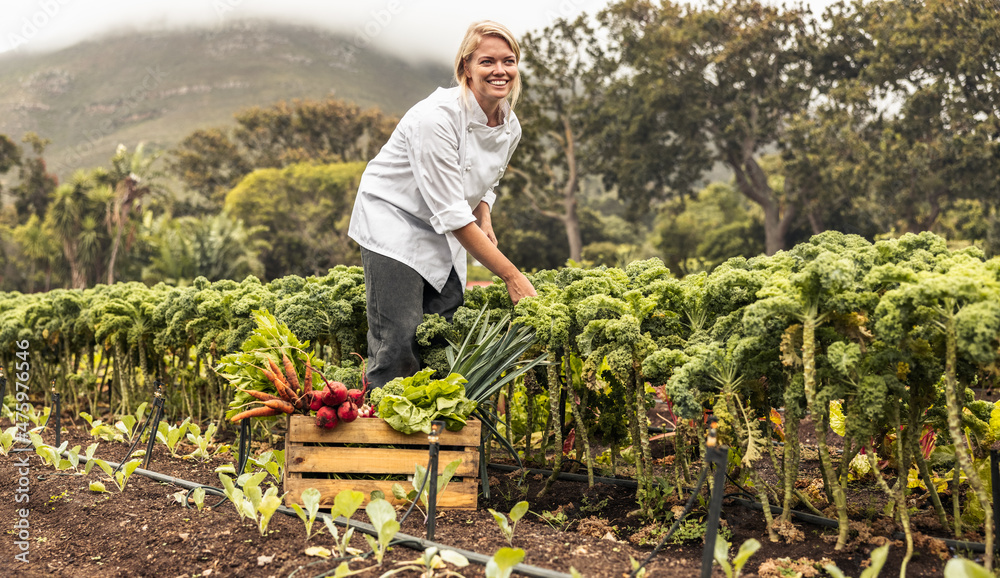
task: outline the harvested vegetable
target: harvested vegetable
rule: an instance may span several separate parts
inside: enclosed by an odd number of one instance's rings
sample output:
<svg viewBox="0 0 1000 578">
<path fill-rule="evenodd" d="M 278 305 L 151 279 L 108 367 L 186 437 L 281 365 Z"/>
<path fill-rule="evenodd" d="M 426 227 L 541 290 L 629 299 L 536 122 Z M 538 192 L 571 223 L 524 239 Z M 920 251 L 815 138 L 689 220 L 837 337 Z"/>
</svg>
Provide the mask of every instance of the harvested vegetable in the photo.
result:
<svg viewBox="0 0 1000 578">
<path fill-rule="evenodd" d="M 333 429 L 337 424 L 339 419 L 335 408 L 328 406 L 324 406 L 317 412 L 316 421 L 316 425 L 328 429 Z"/>
<path fill-rule="evenodd" d="M 266 417 L 275 416 L 284 413 L 279 409 L 275 409 L 267 406 L 263 407 L 252 408 L 237 414 L 231 418 L 231 421 L 236 422 L 240 421 L 245 418 L 256 417 Z"/>
</svg>

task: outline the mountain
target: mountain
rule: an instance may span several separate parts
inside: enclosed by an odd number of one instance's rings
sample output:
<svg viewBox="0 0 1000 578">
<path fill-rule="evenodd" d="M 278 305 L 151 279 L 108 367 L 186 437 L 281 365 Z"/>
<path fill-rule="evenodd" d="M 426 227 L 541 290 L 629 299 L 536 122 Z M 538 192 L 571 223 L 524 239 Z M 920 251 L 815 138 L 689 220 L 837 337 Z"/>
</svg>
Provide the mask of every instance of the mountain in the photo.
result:
<svg viewBox="0 0 1000 578">
<path fill-rule="evenodd" d="M 242 108 L 298 98 L 321 99 L 331 96 L 398 115 L 439 86 L 452 85 L 450 69 L 443 65 L 414 66 L 369 48 L 356 46 L 349 37 L 318 29 L 291 25 L 248 21 L 217 28 L 176 31 L 134 32 L 104 37 L 50 53 L 0 54 L 0 132 L 19 142 L 24 133 L 31 130 L 52 141 L 45 155 L 49 168 L 63 181 L 76 169 L 106 164 L 120 142 L 131 148 L 141 141 L 150 149 L 169 149 L 195 129 L 233 124 L 233 115 Z"/>
</svg>

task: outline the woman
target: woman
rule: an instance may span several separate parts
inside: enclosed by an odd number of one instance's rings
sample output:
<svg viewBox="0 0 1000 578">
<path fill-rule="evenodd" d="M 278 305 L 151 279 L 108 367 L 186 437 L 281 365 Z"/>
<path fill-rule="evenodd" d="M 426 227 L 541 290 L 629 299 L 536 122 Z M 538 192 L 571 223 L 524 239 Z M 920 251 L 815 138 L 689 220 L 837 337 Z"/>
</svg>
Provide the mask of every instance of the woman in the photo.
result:
<svg viewBox="0 0 1000 578">
<path fill-rule="evenodd" d="M 506 26 L 485 20 L 469 27 L 455 61 L 456 88 L 439 89 L 407 111 L 386 144 L 366 168 L 360 182 L 348 233 L 361 247 L 367 303 L 369 359 L 367 375 L 371 387 L 380 387 L 395 377 L 412 375 L 421 368 L 414 335 L 425 313 L 438 313 L 449 319 L 463 301 L 466 276 L 466 251 L 505 282 L 512 302 L 537 294 L 528 280 L 498 249 L 489 213 L 496 196 L 494 191 L 521 136 L 520 126 L 512 110 L 521 88 L 517 69 L 521 49 Z"/>
</svg>

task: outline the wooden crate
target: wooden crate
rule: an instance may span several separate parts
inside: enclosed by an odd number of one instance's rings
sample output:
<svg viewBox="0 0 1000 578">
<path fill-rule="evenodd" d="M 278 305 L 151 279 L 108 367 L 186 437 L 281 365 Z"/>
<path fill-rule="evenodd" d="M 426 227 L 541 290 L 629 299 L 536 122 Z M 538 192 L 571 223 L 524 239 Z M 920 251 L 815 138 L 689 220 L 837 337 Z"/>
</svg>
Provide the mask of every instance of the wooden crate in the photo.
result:
<svg viewBox="0 0 1000 578">
<path fill-rule="evenodd" d="M 393 497 L 392 485 L 397 482 L 408 491 L 413 488 L 409 480 L 387 480 L 351 479 L 365 475 L 403 474 L 413 476 L 416 464 L 427 467 L 429 456 L 428 436 L 423 433 L 401 434 L 379 418 L 360 418 L 350 423 L 342 423 L 332 430 L 316 427 L 314 417 L 293 414 L 289 418 L 285 450 L 285 505 L 302 504 L 301 493 L 311 487 L 321 491 L 321 507 L 331 507 L 338 492 L 347 489 L 365 493 L 365 504 L 373 490 L 381 490 L 387 499 L 394 504 L 401 502 Z M 462 464 L 443 492 L 437 495 L 437 509 L 476 509 L 478 495 L 479 451 L 481 424 L 478 420 L 470 420 L 460 432 L 444 431 L 440 437 L 439 472 L 449 463 L 462 458 Z M 334 474 L 340 479 L 330 479 L 323 474 Z"/>
</svg>

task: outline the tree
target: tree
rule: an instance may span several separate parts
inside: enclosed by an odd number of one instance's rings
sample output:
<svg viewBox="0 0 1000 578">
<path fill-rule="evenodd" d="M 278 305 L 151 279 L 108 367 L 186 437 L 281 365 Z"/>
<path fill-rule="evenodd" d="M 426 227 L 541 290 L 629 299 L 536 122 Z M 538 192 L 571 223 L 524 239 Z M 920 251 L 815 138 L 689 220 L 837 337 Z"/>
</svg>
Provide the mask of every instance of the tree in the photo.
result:
<svg viewBox="0 0 1000 578">
<path fill-rule="evenodd" d="M 146 156 L 143 151 L 144 146 L 141 142 L 131 154 L 123 144 L 120 144 L 111 160 L 111 170 L 97 170 L 95 174 L 98 182 L 113 188 L 113 196 L 108 206 L 106 222 L 112 235 L 112 241 L 107 268 L 107 284 L 112 285 L 115 280 L 115 266 L 124 235 L 127 229 L 129 233 L 126 243 L 134 235 L 136 215 L 141 212 L 143 198 L 163 189 L 157 181 L 162 176 L 161 172 L 151 168 L 158 158 L 157 154 Z"/>
<path fill-rule="evenodd" d="M 43 156 L 44 150 L 51 141 L 42 138 L 32 132 L 28 132 L 21 141 L 29 144 L 34 156 L 21 156 L 18 162 L 19 168 L 19 183 L 10 189 L 15 198 L 15 207 L 17 211 L 19 222 L 23 222 L 33 214 L 43 218 L 52 194 L 58 184 L 56 176 L 48 172 Z M 2 173 L 3 161 L 0 159 L 0 173 Z M 1 151 L 0 157 L 6 156 Z"/>
<path fill-rule="evenodd" d="M 568 243 L 569 259 L 581 261 L 583 244 L 578 210 L 581 179 L 592 170 L 593 146 L 588 142 L 589 124 L 593 122 L 592 103 L 606 83 L 604 74 L 605 58 L 593 30 L 584 15 L 573 21 L 560 19 L 539 33 L 526 35 L 521 41 L 525 64 L 522 74 L 524 93 L 518 111 L 523 120 L 523 136 L 510 170 L 516 178 L 512 188 L 516 194 L 527 199 L 533 209 L 541 215 L 559 220 L 563 225 Z"/>
<path fill-rule="evenodd" d="M 346 235 L 357 185 L 366 163 L 356 162 L 324 165 L 304 163 L 291 165 L 282 169 L 258 169 L 246 177 L 226 195 L 225 210 L 233 217 L 241 220 L 249 227 L 263 226 L 271 233 L 268 239 L 270 247 L 261 254 L 266 278 L 271 279 L 291 274 L 304 275 L 322 275 L 337 264 L 360 265 L 360 255 L 356 246 Z"/>
<path fill-rule="evenodd" d="M 60 253 L 58 245 L 52 231 L 43 226 L 41 218 L 36 214 L 32 214 L 27 222 L 13 229 L 13 237 L 27 263 L 28 270 L 26 274 L 27 282 L 25 289 L 29 293 L 34 291 L 36 279 L 36 269 L 40 266 L 44 268 L 44 290 L 47 291 L 51 288 L 52 268 Z"/>
<path fill-rule="evenodd" d="M 787 234 L 800 205 L 796 190 L 780 195 L 771 187 L 759 161 L 762 155 L 783 139 L 787 118 L 809 106 L 811 91 L 810 65 L 804 46 L 810 41 L 803 8 L 781 10 L 754 0 L 714 0 L 704 9 L 682 7 L 666 0 L 658 7 L 645 0 L 626 0 L 609 8 L 612 33 L 622 42 L 622 78 L 605 102 L 605 139 L 612 165 L 604 167 L 607 175 L 632 202 L 635 211 L 645 210 L 651 200 L 677 193 L 687 193 L 714 160 L 723 163 L 734 173 L 737 189 L 764 211 L 765 248 L 768 255 L 785 248 Z"/>
<path fill-rule="evenodd" d="M 227 192 L 238 184 L 243 177 L 260 168 L 279 168 L 303 162 L 323 163 L 368 161 L 387 140 L 397 121 L 375 109 L 363 109 L 350 102 L 334 99 L 320 101 L 296 99 L 289 103 L 283 101 L 267 107 L 256 106 L 241 110 L 235 115 L 236 125 L 233 129 L 217 128 L 197 130 L 185 138 L 171 153 L 170 170 L 180 178 L 186 186 L 204 197 L 203 203 L 220 209 Z"/>
<path fill-rule="evenodd" d="M 99 226 L 106 214 L 108 204 L 113 196 L 112 188 L 97 183 L 93 172 L 77 171 L 68 183 L 58 186 L 44 218 L 44 225 L 58 241 L 70 269 L 70 280 L 72 288 L 86 288 L 90 278 L 99 278 L 106 240 L 105 231 Z"/>
</svg>

